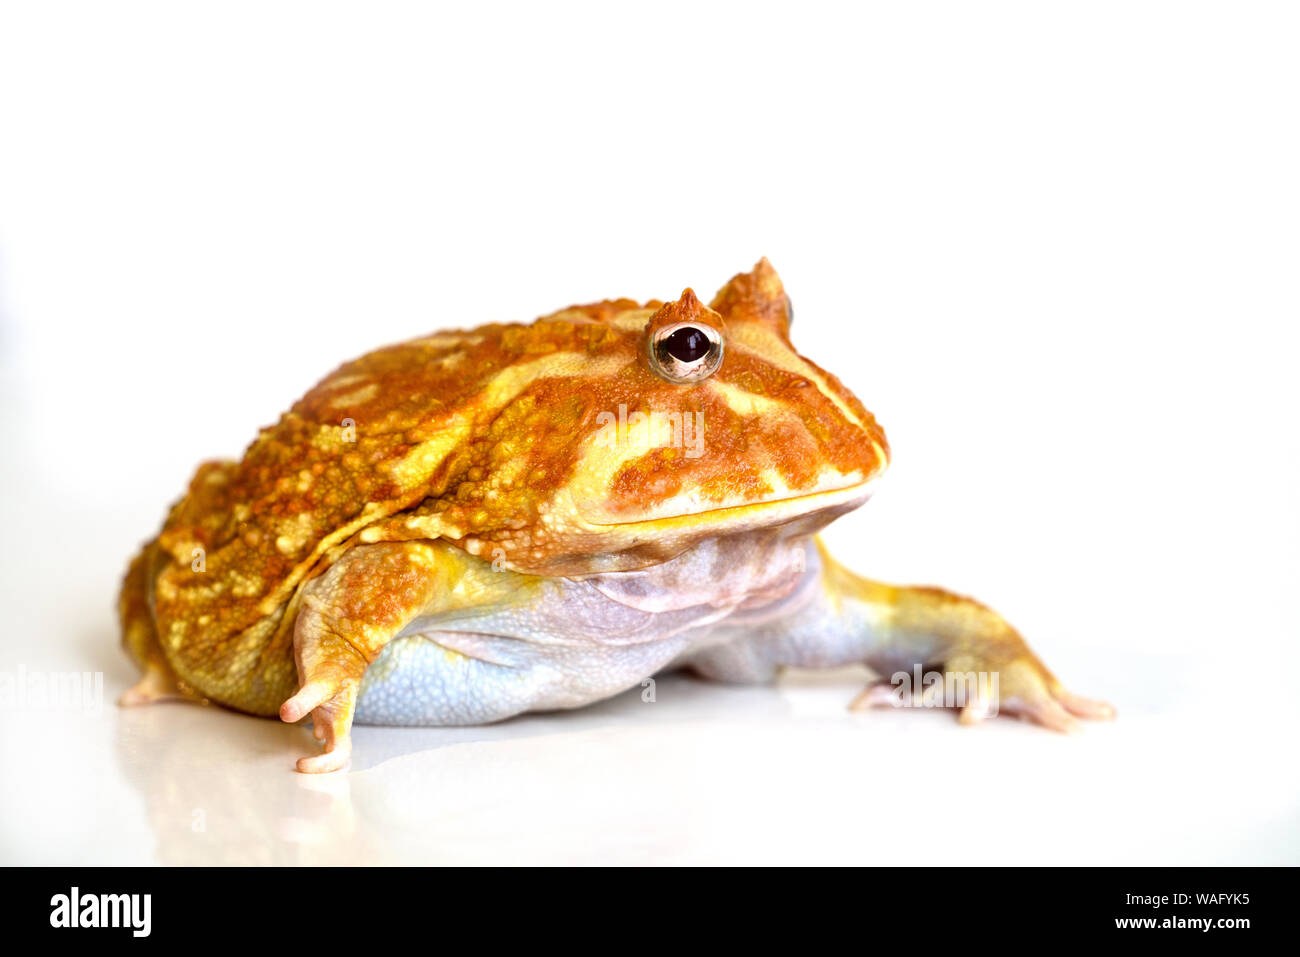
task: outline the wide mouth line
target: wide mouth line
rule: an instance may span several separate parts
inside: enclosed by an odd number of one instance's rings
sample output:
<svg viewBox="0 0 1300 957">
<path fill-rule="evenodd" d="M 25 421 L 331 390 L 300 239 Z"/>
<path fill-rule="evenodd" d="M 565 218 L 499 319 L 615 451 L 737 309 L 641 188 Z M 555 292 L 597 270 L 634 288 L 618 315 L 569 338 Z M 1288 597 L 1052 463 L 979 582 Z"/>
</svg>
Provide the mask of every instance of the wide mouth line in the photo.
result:
<svg viewBox="0 0 1300 957">
<path fill-rule="evenodd" d="M 879 478 L 878 474 L 856 483 L 838 488 L 823 490 L 756 502 L 719 506 L 707 509 L 626 522 L 587 522 L 593 528 L 624 528 L 636 526 L 668 523 L 684 519 L 726 512 L 740 512 L 758 510 L 798 501 L 841 496 L 845 498 L 853 497 L 847 493 L 868 491 Z"/>
</svg>

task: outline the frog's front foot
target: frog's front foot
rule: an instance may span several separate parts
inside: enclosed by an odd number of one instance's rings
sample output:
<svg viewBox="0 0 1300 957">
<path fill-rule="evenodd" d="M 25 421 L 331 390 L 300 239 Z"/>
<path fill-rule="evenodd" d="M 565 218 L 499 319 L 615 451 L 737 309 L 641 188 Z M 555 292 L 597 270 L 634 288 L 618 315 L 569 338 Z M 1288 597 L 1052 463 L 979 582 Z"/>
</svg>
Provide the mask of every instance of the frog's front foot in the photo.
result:
<svg viewBox="0 0 1300 957">
<path fill-rule="evenodd" d="M 279 714 L 282 721 L 295 724 L 310 714 L 315 738 L 324 744 L 324 752 L 300 758 L 296 765 L 298 771 L 306 773 L 323 773 L 339 770 L 347 764 L 351 753 L 350 731 L 358 690 L 368 662 L 356 644 L 345 637 L 330 602 L 321 600 L 318 591 L 309 589 L 295 628 L 295 658 L 300 681 L 299 690 L 281 705 Z"/>
<path fill-rule="evenodd" d="M 1115 709 L 1107 703 L 1069 693 L 1016 635 L 1013 643 L 1004 636 L 999 644 L 1020 644 L 1015 655 L 964 653 L 953 656 L 938 667 L 918 667 L 869 684 L 850 704 L 850 710 L 861 711 L 882 707 L 943 707 L 955 709 L 962 724 L 974 725 L 1001 713 L 1021 718 L 1062 733 L 1071 733 L 1081 729 L 1079 718 L 1106 720 L 1115 717 Z"/>
<path fill-rule="evenodd" d="M 318 678 L 309 681 L 292 697 L 284 702 L 280 709 L 281 720 L 295 724 L 310 713 L 312 720 L 314 737 L 325 745 L 322 753 L 298 758 L 296 765 L 298 771 L 306 773 L 324 773 L 339 770 L 348 763 L 351 753 L 350 731 L 357 692 L 357 681 L 349 676 L 333 680 Z"/>
<path fill-rule="evenodd" d="M 280 719 L 293 724 L 311 713 L 314 736 L 325 745 L 323 753 L 298 759 L 297 770 L 308 773 L 331 772 L 346 766 L 351 753 L 350 730 L 361 683 L 368 665 L 378 657 L 386 643 L 423 609 L 439 586 L 438 557 L 430 546 L 422 542 L 376 543 L 352 549 L 323 575 L 306 585 L 294 632 L 294 652 L 301 688 L 280 707 Z"/>
</svg>

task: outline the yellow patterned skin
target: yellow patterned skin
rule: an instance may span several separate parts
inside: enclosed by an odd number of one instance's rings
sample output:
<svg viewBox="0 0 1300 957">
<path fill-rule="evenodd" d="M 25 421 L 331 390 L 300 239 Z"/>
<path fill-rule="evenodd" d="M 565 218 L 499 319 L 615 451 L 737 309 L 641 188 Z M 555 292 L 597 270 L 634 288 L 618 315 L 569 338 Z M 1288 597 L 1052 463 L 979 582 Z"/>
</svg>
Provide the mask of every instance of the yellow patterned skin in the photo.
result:
<svg viewBox="0 0 1300 957">
<path fill-rule="evenodd" d="M 173 694 L 210 700 L 243 711 L 295 720 L 312 711 L 327 745 L 346 739 L 356 687 L 387 641 L 428 611 L 521 601 L 534 582 L 634 571 L 661 565 L 706 542 L 777 526 L 811 531 L 864 500 L 868 486 L 888 466 L 888 444 L 874 418 L 840 381 L 795 351 L 789 338 L 789 300 L 775 271 L 766 260 L 730 281 L 707 307 L 688 289 L 674 302 L 615 300 L 567 308 L 527 324 L 499 324 L 434 334 L 372 352 L 335 370 L 257 437 L 240 460 L 202 464 L 160 531 L 131 564 L 119 599 L 124 643 L 146 677 L 124 700 L 134 704 Z M 650 360 L 658 333 L 683 324 L 706 327 L 726 342 L 720 368 L 700 382 L 668 382 Z"/>
</svg>

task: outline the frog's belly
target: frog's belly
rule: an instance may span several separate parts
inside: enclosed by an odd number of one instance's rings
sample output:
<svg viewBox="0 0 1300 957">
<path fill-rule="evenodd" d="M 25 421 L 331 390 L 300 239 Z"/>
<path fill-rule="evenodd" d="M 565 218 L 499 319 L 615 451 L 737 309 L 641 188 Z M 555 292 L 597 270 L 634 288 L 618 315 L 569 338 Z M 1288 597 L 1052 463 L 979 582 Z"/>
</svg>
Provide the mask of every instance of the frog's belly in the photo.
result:
<svg viewBox="0 0 1300 957">
<path fill-rule="evenodd" d="M 419 619 L 389 644 L 367 671 L 359 693 L 355 721 L 366 725 L 454 725 L 492 722 L 526 711 L 580 707 L 634 687 L 667 666 L 724 639 L 735 640 L 737 629 L 722 627 L 753 615 L 756 609 L 779 609 L 796 599 L 817 561 L 806 553 L 812 543 L 777 540 L 710 543 L 666 564 L 640 572 L 594 577 L 581 581 L 553 580 L 527 605 Z"/>
<path fill-rule="evenodd" d="M 664 620 L 663 631 L 646 632 L 641 622 L 628 622 L 639 629 L 638 640 L 597 644 L 569 634 L 562 640 L 537 640 L 536 636 L 505 636 L 479 631 L 429 631 L 404 635 L 391 642 L 366 673 L 359 693 L 355 721 L 361 724 L 398 725 L 462 725 L 497 721 L 525 711 L 573 708 L 597 701 L 636 686 L 677 659 L 709 644 L 711 622 L 727 613 L 713 608 L 700 622 L 687 625 Z M 492 626 L 492 621 L 474 621 L 479 628 Z"/>
</svg>

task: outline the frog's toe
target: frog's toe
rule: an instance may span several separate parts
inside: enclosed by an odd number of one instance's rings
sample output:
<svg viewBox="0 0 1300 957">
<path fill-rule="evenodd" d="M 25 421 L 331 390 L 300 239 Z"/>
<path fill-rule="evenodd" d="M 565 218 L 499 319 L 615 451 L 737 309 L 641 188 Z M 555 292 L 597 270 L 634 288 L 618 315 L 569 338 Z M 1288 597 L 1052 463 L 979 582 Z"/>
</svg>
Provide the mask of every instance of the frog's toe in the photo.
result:
<svg viewBox="0 0 1300 957">
<path fill-rule="evenodd" d="M 925 684 L 920 691 L 882 679 L 871 683 L 850 703 L 850 710 L 859 712 L 886 707 L 927 708 L 956 708 L 961 724 L 975 725 L 999 714 L 1019 717 L 1058 732 L 1073 733 L 1083 729 L 1079 719 L 1106 720 L 1114 718 L 1116 711 L 1107 703 L 1067 692 L 1032 655 L 1002 668 L 985 667 L 982 662 L 964 658 L 947 666 L 944 679 Z M 960 695 L 949 695 L 948 672 L 981 675 L 976 681 L 964 681 Z M 984 676 L 998 676 L 1001 685 L 991 680 L 984 680 Z"/>
<path fill-rule="evenodd" d="M 943 683 L 927 685 L 919 691 L 909 691 L 886 679 L 880 679 L 869 683 L 849 704 L 849 710 L 856 712 L 864 712 L 880 708 L 895 707 L 943 707 Z"/>
<path fill-rule="evenodd" d="M 1112 720 L 1117 713 L 1111 705 L 1060 691 L 1053 694 L 1043 693 L 1028 697 L 1011 697 L 1002 706 L 1006 713 L 1028 720 L 1054 731 L 1072 734 L 1083 729 L 1078 717 L 1093 720 Z"/>
<path fill-rule="evenodd" d="M 1002 709 L 1005 713 L 1023 718 L 1048 729 L 1062 733 L 1073 734 L 1082 730 L 1082 724 L 1058 702 L 1044 691 L 1043 693 L 1029 696 L 1018 696 L 1007 699 L 1002 705 Z"/>
<path fill-rule="evenodd" d="M 284 702 L 280 709 L 280 718 L 287 723 L 294 723 L 311 714 L 313 737 L 325 746 L 321 753 L 300 758 L 296 765 L 298 771 L 306 773 L 324 773 L 339 770 L 349 762 L 351 751 L 350 731 L 356 696 L 356 683 L 348 678 L 337 684 L 320 680 L 308 682 L 292 697 Z"/>
<path fill-rule="evenodd" d="M 326 773 L 338 770 L 348 764 L 351 755 L 350 714 L 346 721 L 341 720 L 337 712 L 326 706 L 312 711 L 313 737 L 324 745 L 321 753 L 300 757 L 296 763 L 297 771 L 305 773 Z"/>
<path fill-rule="evenodd" d="M 335 689 L 325 681 L 313 681 L 303 685 L 295 694 L 281 705 L 279 713 L 281 720 L 287 723 L 296 723 L 327 702 L 335 695 Z"/>
<path fill-rule="evenodd" d="M 883 679 L 868 684 L 849 704 L 849 710 L 856 712 L 866 712 L 874 709 L 893 706 L 896 702 L 896 689 Z"/>
<path fill-rule="evenodd" d="M 1071 714 L 1081 717 L 1096 720 L 1113 720 L 1117 714 L 1116 708 L 1108 703 L 1095 699 L 1091 699 L 1070 693 L 1063 688 L 1058 688 L 1056 692 L 1057 699 Z"/>
<path fill-rule="evenodd" d="M 1027 662 L 1017 662 L 1004 671 L 1004 686 L 999 707 L 1001 711 L 1062 733 L 1075 733 L 1083 728 L 1078 718 L 1108 720 L 1115 717 L 1115 709 L 1107 703 L 1069 693 L 1035 658 Z"/>
<path fill-rule="evenodd" d="M 339 738 L 329 740 L 331 736 L 327 730 L 325 734 L 325 749 L 321 753 L 299 758 L 296 764 L 297 771 L 304 773 L 328 773 L 342 769 L 350 761 L 351 749 L 350 735 L 345 733 Z"/>
<path fill-rule="evenodd" d="M 151 665 L 146 667 L 142 676 L 137 683 L 123 693 L 118 700 L 119 707 L 137 707 L 165 701 L 194 700 L 192 696 L 185 693 L 170 670 Z"/>
<path fill-rule="evenodd" d="M 958 719 L 961 724 L 968 726 L 976 725 L 995 715 L 997 711 L 997 703 L 986 695 L 976 694 L 976 696 L 958 708 Z"/>
</svg>

